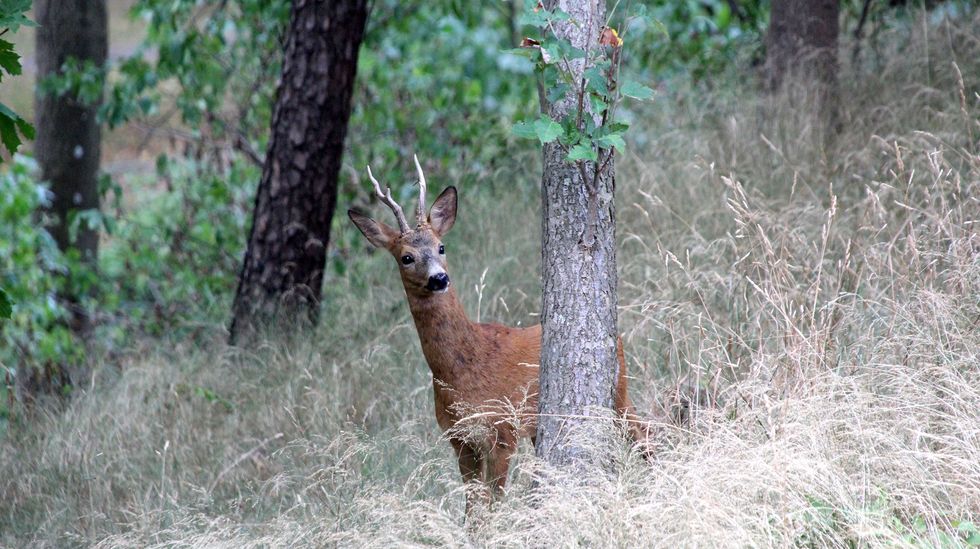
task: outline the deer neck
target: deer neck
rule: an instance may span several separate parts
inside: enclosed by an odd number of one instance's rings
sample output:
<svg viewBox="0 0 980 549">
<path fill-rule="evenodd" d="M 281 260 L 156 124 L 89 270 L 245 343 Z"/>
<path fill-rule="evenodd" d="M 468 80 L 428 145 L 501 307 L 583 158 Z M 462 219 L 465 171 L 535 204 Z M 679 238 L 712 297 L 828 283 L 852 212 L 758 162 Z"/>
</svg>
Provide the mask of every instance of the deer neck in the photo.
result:
<svg viewBox="0 0 980 549">
<path fill-rule="evenodd" d="M 477 326 L 470 321 L 457 297 L 454 287 L 450 286 L 447 292 L 423 297 L 409 295 L 408 300 L 416 326 L 423 352 L 435 378 L 450 383 L 459 372 L 469 363 L 480 336 Z"/>
</svg>

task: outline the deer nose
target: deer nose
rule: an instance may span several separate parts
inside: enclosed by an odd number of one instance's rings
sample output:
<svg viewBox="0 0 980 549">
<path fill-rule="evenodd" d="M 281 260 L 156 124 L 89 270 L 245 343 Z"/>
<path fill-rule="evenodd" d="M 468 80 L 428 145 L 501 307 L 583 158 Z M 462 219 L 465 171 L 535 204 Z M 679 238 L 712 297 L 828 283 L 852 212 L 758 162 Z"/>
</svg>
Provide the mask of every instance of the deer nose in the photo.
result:
<svg viewBox="0 0 980 549">
<path fill-rule="evenodd" d="M 433 291 L 438 291 L 445 290 L 449 284 L 449 276 L 445 273 L 439 273 L 429 277 L 426 289 Z"/>
</svg>

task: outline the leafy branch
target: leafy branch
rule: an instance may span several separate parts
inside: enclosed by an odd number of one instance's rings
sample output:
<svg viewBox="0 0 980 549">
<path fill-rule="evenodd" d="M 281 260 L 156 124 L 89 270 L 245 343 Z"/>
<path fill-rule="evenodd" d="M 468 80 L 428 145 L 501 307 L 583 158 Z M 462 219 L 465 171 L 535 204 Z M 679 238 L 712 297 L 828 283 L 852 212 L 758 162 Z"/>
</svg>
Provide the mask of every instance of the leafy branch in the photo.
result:
<svg viewBox="0 0 980 549">
<path fill-rule="evenodd" d="M 543 113 L 535 120 L 517 122 L 512 128 L 512 133 L 519 137 L 539 140 L 542 145 L 552 143 L 560 149 L 566 161 L 575 165 L 586 188 L 589 200 L 586 225 L 582 238 L 582 244 L 590 248 L 594 242 L 594 229 L 598 213 L 598 181 L 610 171 L 615 152 L 623 153 L 625 149 L 624 135 L 629 126 L 616 118 L 616 110 L 624 98 L 647 100 L 653 97 L 653 89 L 634 81 L 619 82 L 624 41 L 619 32 L 607 22 L 598 35 L 589 38 L 583 49 L 575 46 L 556 31 L 555 23 L 565 22 L 575 25 L 582 24 L 560 9 L 549 10 L 538 2 L 529 6 L 519 22 L 536 28 L 540 38 L 526 37 L 514 52 L 528 57 L 534 61 Z M 567 112 L 556 111 L 552 107 L 556 102 L 569 99 L 571 93 L 574 107 Z M 645 16 L 628 17 L 624 22 L 623 36 L 631 21 Z M 580 70 L 576 71 L 576 63 L 580 63 Z"/>
<path fill-rule="evenodd" d="M 22 137 L 29 140 L 34 138 L 34 130 L 33 126 L 0 101 L 0 143 L 8 150 L 11 155 L 15 154 L 22 143 Z M 34 22 L 29 19 L 24 15 L 31 7 L 31 0 L 5 0 L 0 3 L 0 38 L 9 32 L 16 32 L 20 26 L 35 26 Z M 22 68 L 19 54 L 15 52 L 13 43 L 0 39 L 0 83 L 5 75 L 16 76 L 21 74 Z"/>
</svg>

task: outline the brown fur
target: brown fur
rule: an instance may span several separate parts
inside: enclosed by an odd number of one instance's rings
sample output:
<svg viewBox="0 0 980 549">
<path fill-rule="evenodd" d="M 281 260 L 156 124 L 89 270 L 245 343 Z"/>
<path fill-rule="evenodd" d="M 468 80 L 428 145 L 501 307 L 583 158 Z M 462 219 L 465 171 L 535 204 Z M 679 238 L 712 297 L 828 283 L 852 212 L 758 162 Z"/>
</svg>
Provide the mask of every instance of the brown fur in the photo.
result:
<svg viewBox="0 0 980 549">
<path fill-rule="evenodd" d="M 496 324 L 471 322 L 459 302 L 453 284 L 444 292 L 432 292 L 425 287 L 433 269 L 447 271 L 446 256 L 438 253 L 442 237 L 456 219 L 456 190 L 449 186 L 436 201 L 428 217 L 413 231 L 402 234 L 386 225 L 354 212 L 349 212 L 351 219 L 372 243 L 389 251 L 396 259 L 425 357 L 432 372 L 436 420 L 448 437 L 457 455 L 461 474 L 466 482 L 478 482 L 498 493 L 505 484 L 510 461 L 520 438 L 529 437 L 534 442 L 542 326 L 514 328 Z M 621 339 L 618 343 L 619 373 L 615 405 L 620 415 L 627 419 L 631 434 L 638 443 L 646 439 L 646 434 L 638 420 L 628 397 L 625 359 Z M 408 254 L 415 259 L 405 266 L 400 259 Z M 484 489 L 479 499 L 490 494 Z M 468 498 L 468 509 L 472 506 L 473 498 Z"/>
</svg>

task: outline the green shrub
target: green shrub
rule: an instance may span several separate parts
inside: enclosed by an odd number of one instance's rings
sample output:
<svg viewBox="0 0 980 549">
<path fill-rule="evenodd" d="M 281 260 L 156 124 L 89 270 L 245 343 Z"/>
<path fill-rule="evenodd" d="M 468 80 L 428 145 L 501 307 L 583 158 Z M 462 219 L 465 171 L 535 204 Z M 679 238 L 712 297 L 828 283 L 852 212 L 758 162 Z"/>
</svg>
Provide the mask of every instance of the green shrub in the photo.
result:
<svg viewBox="0 0 980 549">
<path fill-rule="evenodd" d="M 111 234 L 100 253 L 100 309 L 110 317 L 103 327 L 112 331 L 113 341 L 137 333 L 155 334 L 196 321 L 221 322 L 225 319 L 245 243 L 258 170 L 247 162 L 237 162 L 220 171 L 191 160 L 171 160 L 161 157 L 157 163 L 156 177 L 140 182 L 129 182 L 127 188 L 132 197 L 129 205 L 117 205 Z"/>
<path fill-rule="evenodd" d="M 50 203 L 50 191 L 32 177 L 37 167 L 32 159 L 17 155 L 5 173 L 0 173 L 0 283 L 13 305 L 10 319 L 0 321 L 0 361 L 3 365 L 8 383 L 19 369 L 32 368 L 46 369 L 53 365 L 82 359 L 82 348 L 67 326 L 68 312 L 57 296 L 72 262 L 61 253 L 53 238 L 45 228 L 49 217 L 42 211 Z"/>
</svg>

